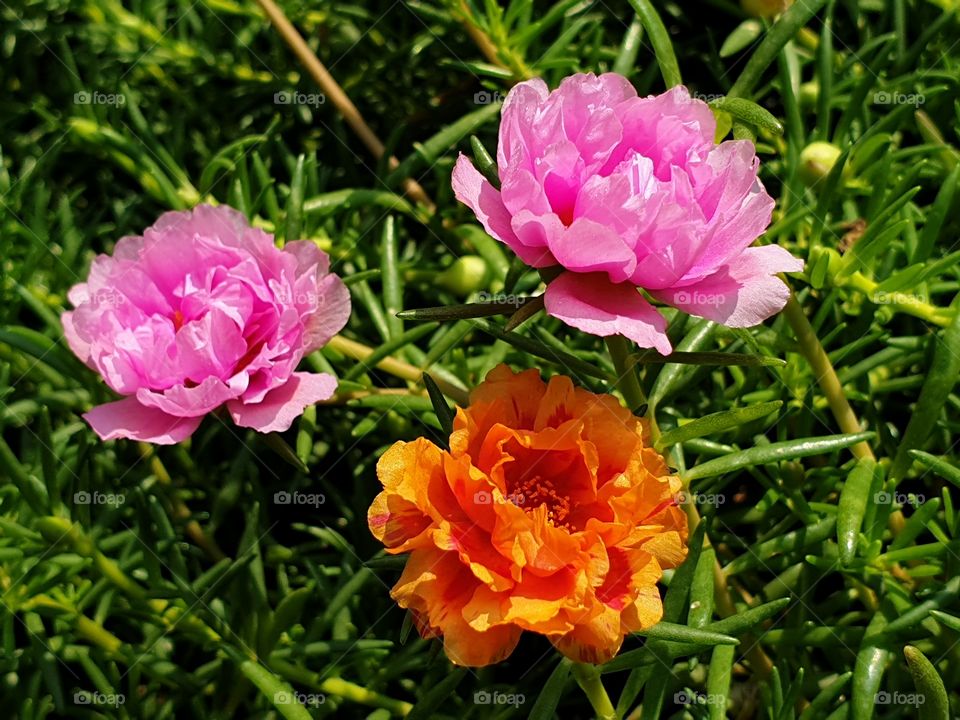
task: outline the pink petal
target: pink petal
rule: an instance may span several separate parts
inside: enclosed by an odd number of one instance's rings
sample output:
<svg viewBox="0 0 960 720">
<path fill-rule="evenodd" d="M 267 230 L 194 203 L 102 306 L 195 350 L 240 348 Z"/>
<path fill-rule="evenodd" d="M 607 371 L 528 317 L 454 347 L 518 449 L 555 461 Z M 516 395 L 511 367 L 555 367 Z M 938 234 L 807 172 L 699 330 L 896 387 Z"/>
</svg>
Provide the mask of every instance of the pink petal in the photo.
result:
<svg viewBox="0 0 960 720">
<path fill-rule="evenodd" d="M 452 174 L 452 186 L 457 199 L 472 209 L 481 223 L 489 234 L 504 243 L 511 246 L 517 241 L 510 224 L 510 215 L 505 206 L 498 191 L 486 180 L 462 152 L 459 156 Z"/>
<path fill-rule="evenodd" d="M 297 275 L 301 275 L 308 271 L 323 274 L 329 272 L 329 256 L 312 241 L 308 240 L 288 241 L 281 250 L 296 257 L 298 262 Z"/>
<path fill-rule="evenodd" d="M 458 199 L 472 209 L 488 234 L 504 243 L 527 263 L 534 267 L 544 267 L 555 263 L 546 248 L 532 248 L 526 241 L 521 242 L 511 224 L 511 215 L 505 206 L 499 192 L 476 169 L 467 157 L 460 154 L 452 175 L 452 183 L 455 195 Z"/>
<path fill-rule="evenodd" d="M 304 354 L 308 354 L 322 347 L 346 325 L 351 313 L 351 298 L 348 288 L 338 276 L 331 274 L 324 277 L 318 285 L 319 300 L 317 311 L 306 320 L 304 333 Z"/>
<path fill-rule="evenodd" d="M 552 238 L 559 237 L 564 232 L 565 228 L 559 217 L 551 212 L 541 215 L 535 214 L 528 210 L 521 210 L 512 217 L 512 224 L 519 242 L 511 248 L 522 261 L 531 267 L 538 268 L 550 267 L 559 264 L 548 248 Z"/>
<path fill-rule="evenodd" d="M 535 149 L 537 142 L 537 118 L 550 93 L 546 83 L 539 77 L 515 85 L 508 94 L 501 111 L 501 119 L 497 157 L 498 166 L 502 170 L 513 164 L 524 163 L 530 171 L 534 168 L 529 162 L 531 150 Z M 541 129 L 545 124 L 541 116 L 539 125 Z M 559 122 L 559 112 L 555 119 Z"/>
<path fill-rule="evenodd" d="M 698 282 L 686 286 L 650 291 L 653 296 L 690 314 L 710 319 L 730 327 L 749 327 L 760 323 L 781 310 L 789 299 L 790 291 L 775 273 L 784 272 L 800 272 L 803 268 L 803 261 L 794 257 L 779 245 L 748 248 L 712 275 Z"/>
<path fill-rule="evenodd" d="M 690 160 L 705 155 L 715 147 L 714 140 L 716 122 L 710 107 L 703 101 L 691 98 L 686 88 L 677 86 L 660 95 L 625 100 L 618 106 L 617 111 L 623 127 L 622 142 L 609 156 L 605 167 L 608 171 L 635 150 L 652 159 L 657 177 L 664 181 L 669 180 L 671 169 L 674 165 L 685 168 Z M 607 174 L 602 169 L 600 174 Z"/>
<path fill-rule="evenodd" d="M 559 263 L 568 269 L 578 273 L 607 272 L 612 282 L 622 282 L 634 272 L 637 263 L 636 255 L 619 234 L 609 227 L 587 218 L 578 218 L 561 233 L 548 238 L 550 250 Z"/>
<path fill-rule="evenodd" d="M 97 406 L 82 416 L 103 441 L 122 438 L 167 445 L 179 442 L 190 436 L 200 424 L 202 417 L 181 417 L 170 415 L 160 410 L 143 406 L 135 397 L 128 397 L 121 400 Z"/>
<path fill-rule="evenodd" d="M 545 294 L 545 307 L 547 313 L 582 331 L 602 337 L 620 334 L 632 340 L 642 347 L 654 348 L 663 355 L 668 355 L 673 350 L 665 333 L 666 321 L 631 284 L 612 284 L 605 275 L 599 273 L 583 274 L 564 272 L 548 285 Z"/>
<path fill-rule="evenodd" d="M 68 311 L 61 314 L 61 322 L 63 329 L 65 338 L 69 346 L 76 356 L 83 362 L 89 366 L 93 367 L 90 357 L 90 345 L 79 336 L 73 322 L 73 311 Z"/>
<path fill-rule="evenodd" d="M 625 100 L 637 97 L 636 90 L 626 78 L 615 73 L 608 73 L 598 76 L 590 74 L 573 74 L 565 78 L 554 94 L 563 109 L 563 131 L 567 138 L 575 143 L 585 163 L 593 168 L 604 163 L 613 149 L 622 141 L 622 126 L 617 116 L 616 107 Z"/>
<path fill-rule="evenodd" d="M 178 369 L 184 378 L 197 383 L 212 379 L 229 377 L 237 363 L 249 350 L 241 327 L 221 309 L 212 309 L 198 319 L 188 322 L 176 333 L 175 342 L 178 360 Z M 228 310 L 237 310 L 228 306 Z"/>
<path fill-rule="evenodd" d="M 214 376 L 207 377 L 200 384 L 190 387 L 176 385 L 159 392 L 141 387 L 136 392 L 137 401 L 142 404 L 176 416 L 201 416 L 217 408 L 229 400 L 236 398 L 246 391 L 250 378 L 242 371 L 225 382 Z"/>
<path fill-rule="evenodd" d="M 338 380 L 329 374 L 297 372 L 283 385 L 269 392 L 261 402 L 254 404 L 245 404 L 240 400 L 234 400 L 228 403 L 228 408 L 235 423 L 240 426 L 252 428 L 262 433 L 286 431 L 295 419 L 301 415 L 307 406 L 330 398 L 336 390 Z"/>
<path fill-rule="evenodd" d="M 522 167 L 512 166 L 501 169 L 501 199 L 509 214 L 515 217 L 517 213 L 524 210 L 537 215 L 545 215 L 553 212 L 545 191 L 537 177 L 530 171 Z"/>
</svg>

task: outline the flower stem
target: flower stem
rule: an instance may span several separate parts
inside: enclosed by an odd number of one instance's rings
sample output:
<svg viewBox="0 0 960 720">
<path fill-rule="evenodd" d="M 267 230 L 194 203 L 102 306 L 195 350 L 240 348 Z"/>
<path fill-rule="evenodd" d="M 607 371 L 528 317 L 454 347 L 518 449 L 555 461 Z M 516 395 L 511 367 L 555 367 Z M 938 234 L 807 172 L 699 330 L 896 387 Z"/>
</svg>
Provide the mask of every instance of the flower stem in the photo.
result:
<svg viewBox="0 0 960 720">
<path fill-rule="evenodd" d="M 599 720 L 617 720 L 616 711 L 602 683 L 599 670 L 596 666 L 584 663 L 575 663 L 572 667 L 572 672 L 578 683 L 585 693 Z"/>
<path fill-rule="evenodd" d="M 829 358 L 814 330 L 792 291 L 791 296 L 784 310 L 784 314 L 795 333 L 800 350 L 809 363 L 826 398 L 833 414 L 842 432 L 847 433 L 861 432 L 862 428 L 858 419 L 843 391 L 842 386 Z M 864 441 L 850 447 L 855 458 L 877 460 L 870 446 Z M 903 512 L 897 508 L 890 516 L 888 523 L 894 534 L 899 534 L 904 524 Z"/>
<path fill-rule="evenodd" d="M 410 703 L 388 697 L 359 685 L 339 678 L 324 678 L 321 674 L 271 656 L 267 664 L 281 677 L 291 682 L 315 689 L 326 695 L 330 695 L 359 704 L 386 709 L 393 714 L 401 717 L 409 714 L 413 707 Z"/>
<path fill-rule="evenodd" d="M 389 356 L 380 360 L 375 366 L 379 369 L 409 382 L 422 383 L 424 371 L 410 364 Z M 373 349 L 363 344 L 338 335 L 328 342 L 327 347 L 354 359 L 363 362 L 374 353 Z M 438 377 L 434 379 L 436 383 L 442 392 L 461 406 L 466 406 L 469 402 L 469 395 L 465 390 Z"/>
<path fill-rule="evenodd" d="M 854 272 L 849 278 L 847 284 L 866 295 L 874 304 L 887 304 L 895 310 L 909 314 L 941 327 L 946 327 L 951 323 L 953 316 L 952 311 L 925 302 L 920 296 L 908 293 L 896 292 L 886 293 L 878 290 L 880 284 L 858 272 Z"/>
<path fill-rule="evenodd" d="M 857 433 L 863 431 L 858 419 L 843 391 L 842 386 L 829 358 L 796 298 L 792 293 L 784 309 L 784 315 L 795 333 L 800 351 L 809 363 L 820 387 L 842 432 L 847 433 Z M 851 447 L 852 453 L 858 458 L 876 459 L 872 450 L 866 442 L 861 442 Z"/>
<path fill-rule="evenodd" d="M 620 335 L 606 337 L 605 341 L 616 370 L 617 378 L 616 384 L 631 411 L 637 412 L 640 407 L 646 403 L 646 397 L 640 384 L 635 365 L 630 363 L 629 358 L 632 350 L 627 339 Z"/>
</svg>

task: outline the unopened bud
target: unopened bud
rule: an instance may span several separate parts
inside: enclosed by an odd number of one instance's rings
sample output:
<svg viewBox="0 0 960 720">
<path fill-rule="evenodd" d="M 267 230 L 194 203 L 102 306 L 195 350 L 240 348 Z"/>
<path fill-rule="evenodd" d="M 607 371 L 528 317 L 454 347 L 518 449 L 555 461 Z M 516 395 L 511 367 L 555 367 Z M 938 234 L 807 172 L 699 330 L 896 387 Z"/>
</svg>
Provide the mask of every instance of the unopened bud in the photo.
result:
<svg viewBox="0 0 960 720">
<path fill-rule="evenodd" d="M 811 284 L 815 289 L 833 285 L 843 264 L 842 257 L 836 249 L 823 246 L 815 246 L 810 249 L 807 268 Z"/>
<path fill-rule="evenodd" d="M 799 90 L 799 100 L 802 107 L 807 108 L 814 108 L 819 100 L 820 86 L 818 81 L 812 80 L 801 84 Z"/>
<path fill-rule="evenodd" d="M 459 258 L 448 268 L 436 277 L 436 284 L 459 297 L 466 297 L 472 293 L 484 288 L 489 284 L 490 274 L 488 266 L 483 258 L 473 255 L 466 255 Z"/>
<path fill-rule="evenodd" d="M 812 186 L 826 178 L 836 163 L 841 153 L 840 148 L 827 142 L 818 141 L 810 144 L 802 150 L 800 157 L 800 178 L 807 186 Z"/>
</svg>

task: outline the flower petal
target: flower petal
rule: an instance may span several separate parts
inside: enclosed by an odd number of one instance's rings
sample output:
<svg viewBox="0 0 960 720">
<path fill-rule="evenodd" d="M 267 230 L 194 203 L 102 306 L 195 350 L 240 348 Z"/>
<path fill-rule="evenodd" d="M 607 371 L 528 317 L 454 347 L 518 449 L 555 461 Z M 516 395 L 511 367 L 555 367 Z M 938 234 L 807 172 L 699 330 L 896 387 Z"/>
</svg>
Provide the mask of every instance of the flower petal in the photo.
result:
<svg viewBox="0 0 960 720">
<path fill-rule="evenodd" d="M 121 438 L 163 444 L 174 444 L 187 438 L 193 433 L 202 421 L 202 417 L 179 417 L 168 414 L 158 409 L 144 406 L 134 397 L 128 397 L 121 400 L 97 406 L 82 416 L 103 441 Z"/>
<path fill-rule="evenodd" d="M 329 274 L 318 283 L 317 290 L 319 297 L 317 311 L 306 320 L 304 332 L 304 355 L 322 347 L 347 324 L 351 313 L 351 297 L 347 286 L 337 275 Z"/>
<path fill-rule="evenodd" d="M 136 391 L 137 401 L 146 406 L 156 408 L 168 414 L 180 417 L 192 417 L 201 416 L 216 409 L 229 400 L 236 398 L 246 391 L 249 378 L 245 373 L 238 373 L 225 382 L 214 376 L 208 377 L 195 386 L 177 385 L 162 391 L 155 391 L 142 387 Z"/>
<path fill-rule="evenodd" d="M 549 248 L 559 263 L 569 270 L 579 273 L 606 272 L 612 282 L 624 282 L 634 271 L 637 263 L 635 253 L 617 233 L 605 225 L 586 218 L 578 218 L 560 234 L 548 238 Z"/>
<path fill-rule="evenodd" d="M 668 355 L 672 350 L 669 339 L 666 335 L 666 320 L 639 293 L 636 288 L 628 284 L 613 284 L 602 273 L 580 274 L 567 272 L 560 275 L 548 285 L 545 294 L 545 307 L 547 313 L 584 332 L 604 337 L 620 333 L 643 347 L 654 348 L 663 355 Z"/>
<path fill-rule="evenodd" d="M 262 433 L 286 431 L 307 406 L 330 398 L 336 390 L 337 380 L 331 374 L 295 372 L 285 384 L 269 392 L 260 403 L 252 404 L 244 404 L 242 399 L 230 401 L 227 405 L 234 422 L 239 426 L 252 428 Z"/>
<path fill-rule="evenodd" d="M 548 250 L 531 248 L 520 241 L 511 224 L 512 218 L 504 203 L 500 193 L 490 182 L 485 179 L 466 156 L 461 154 L 458 159 L 452 175 L 452 184 L 456 198 L 472 209 L 488 234 L 507 245 L 526 262 L 536 267 L 543 267 L 552 264 Z"/>
<path fill-rule="evenodd" d="M 61 322 L 65 338 L 70 348 L 81 361 L 89 366 L 93 366 L 90 357 L 90 345 L 80 337 L 73 323 L 73 311 L 68 311 L 61 314 Z"/>
<path fill-rule="evenodd" d="M 748 248 L 713 274 L 698 282 L 682 287 L 651 291 L 653 296 L 690 314 L 706 318 L 731 327 L 747 327 L 759 324 L 781 310 L 789 299 L 790 291 L 775 273 L 784 272 L 800 272 L 803 268 L 803 261 L 794 257 L 779 245 Z"/>
</svg>

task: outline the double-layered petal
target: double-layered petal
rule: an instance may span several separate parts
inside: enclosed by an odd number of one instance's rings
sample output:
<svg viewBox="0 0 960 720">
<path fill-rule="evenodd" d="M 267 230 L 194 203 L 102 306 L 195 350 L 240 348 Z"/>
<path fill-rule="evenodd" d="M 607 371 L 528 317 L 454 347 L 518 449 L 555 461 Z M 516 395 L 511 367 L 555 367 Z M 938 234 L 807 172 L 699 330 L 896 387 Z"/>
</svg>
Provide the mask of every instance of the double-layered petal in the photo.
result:
<svg viewBox="0 0 960 720">
<path fill-rule="evenodd" d="M 521 83 L 510 92 L 503 106 L 497 155 L 501 188 L 497 189 L 461 154 L 451 177 L 456 197 L 471 208 L 489 234 L 509 246 L 525 263 L 538 269 L 557 265 L 564 270 L 546 287 L 546 312 L 587 333 L 604 336 L 620 334 L 667 355 L 671 350 L 663 318 L 637 290 L 642 289 L 656 300 L 735 328 L 758 324 L 785 306 L 789 291 L 775 274 L 802 270 L 802 262 L 777 246 L 750 248 L 770 223 L 774 203 L 757 176 L 759 163 L 752 143 L 743 139 L 715 144 L 716 119 L 707 104 L 691 97 L 685 87 L 676 87 L 658 96 L 639 98 L 631 84 L 618 74 L 568 76 L 553 93 L 540 78 Z"/>
<path fill-rule="evenodd" d="M 501 365 L 472 393 L 470 407 L 458 410 L 448 452 L 423 439 L 395 444 L 379 460 L 377 472 L 384 489 L 373 502 L 368 515 L 369 527 L 390 553 L 411 553 L 405 569 L 391 596 L 410 611 L 424 637 L 442 637 L 446 653 L 457 665 L 480 666 L 500 661 L 511 653 L 523 631 L 544 634 L 563 654 L 582 662 L 604 663 L 617 653 L 625 635 L 657 623 L 663 613 L 657 583 L 663 569 L 677 566 L 686 554 L 687 522 L 675 499 L 681 484 L 667 469 L 661 456 L 645 444 L 645 425 L 609 395 L 596 395 L 574 387 L 568 377 L 555 377 L 545 384 L 535 370 L 516 374 Z"/>
<path fill-rule="evenodd" d="M 141 236 L 121 238 L 112 256 L 100 255 L 93 261 L 88 280 L 73 287 L 68 295 L 75 309 L 62 315 L 65 336 L 73 352 L 123 398 L 94 408 L 84 416 L 102 439 L 127 438 L 165 444 L 179 442 L 192 434 L 206 414 L 224 405 L 236 424 L 266 432 L 286 430 L 307 405 L 329 398 L 338 384 L 330 374 L 295 372 L 302 356 L 322 346 L 345 325 L 350 313 L 350 296 L 343 282 L 329 271 L 329 257 L 310 241 L 295 241 L 278 250 L 271 235 L 250 226 L 239 212 L 223 206 L 201 205 L 188 212 L 167 212 Z"/>
</svg>

